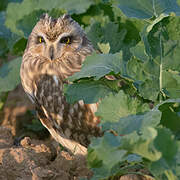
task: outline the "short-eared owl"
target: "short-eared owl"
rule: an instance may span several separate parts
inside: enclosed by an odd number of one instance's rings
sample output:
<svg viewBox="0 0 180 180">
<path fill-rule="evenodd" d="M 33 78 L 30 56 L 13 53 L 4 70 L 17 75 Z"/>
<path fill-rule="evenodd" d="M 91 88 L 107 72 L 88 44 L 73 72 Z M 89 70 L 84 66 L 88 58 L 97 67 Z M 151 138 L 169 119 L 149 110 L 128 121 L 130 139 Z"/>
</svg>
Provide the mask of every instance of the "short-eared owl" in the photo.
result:
<svg viewBox="0 0 180 180">
<path fill-rule="evenodd" d="M 68 83 L 67 78 L 80 70 L 85 57 L 89 55 L 93 52 L 93 47 L 86 35 L 78 23 L 73 20 L 68 14 L 64 15 L 58 19 L 54 19 L 45 14 L 34 27 L 29 37 L 26 49 L 24 53 L 20 72 L 22 84 L 25 91 L 34 104 L 35 104 L 38 116 L 43 125 L 48 129 L 51 134 L 57 141 L 68 149 L 73 153 L 78 154 L 86 154 L 86 148 L 90 141 L 89 142 L 91 136 L 99 136 L 101 133 L 98 126 L 99 120 L 94 114 L 97 109 L 97 104 L 84 104 L 82 100 L 74 104 L 68 104 L 63 93 L 63 87 L 64 83 Z"/>
</svg>

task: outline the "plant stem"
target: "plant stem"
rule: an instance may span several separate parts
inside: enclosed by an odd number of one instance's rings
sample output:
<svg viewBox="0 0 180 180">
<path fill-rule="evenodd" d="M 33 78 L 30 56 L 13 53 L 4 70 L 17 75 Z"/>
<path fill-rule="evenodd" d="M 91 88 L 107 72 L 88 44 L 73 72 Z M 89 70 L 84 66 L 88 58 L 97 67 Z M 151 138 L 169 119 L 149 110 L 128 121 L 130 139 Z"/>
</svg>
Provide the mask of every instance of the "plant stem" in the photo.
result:
<svg viewBox="0 0 180 180">
<path fill-rule="evenodd" d="M 162 88 L 162 74 L 163 72 L 162 59 L 163 54 L 162 49 L 162 45 L 161 32 L 159 36 L 160 42 L 160 70 L 159 81 L 160 93 L 161 91 L 163 95 Z M 160 103 L 162 101 L 161 94 L 160 96 Z"/>
</svg>

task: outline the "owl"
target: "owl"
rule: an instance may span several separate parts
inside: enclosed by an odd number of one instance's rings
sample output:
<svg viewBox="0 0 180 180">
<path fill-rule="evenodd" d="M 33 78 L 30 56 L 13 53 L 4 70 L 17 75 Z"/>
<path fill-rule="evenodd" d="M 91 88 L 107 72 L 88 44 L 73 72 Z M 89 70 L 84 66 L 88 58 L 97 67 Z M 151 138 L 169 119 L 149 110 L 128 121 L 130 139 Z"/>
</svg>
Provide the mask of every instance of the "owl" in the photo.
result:
<svg viewBox="0 0 180 180">
<path fill-rule="evenodd" d="M 64 84 L 69 84 L 67 78 L 75 73 L 80 71 L 82 64 L 86 57 L 94 51 L 93 47 L 80 25 L 71 18 L 70 15 L 66 14 L 61 17 L 54 19 L 46 14 L 42 16 L 33 29 L 28 39 L 28 43 L 23 56 L 20 72 L 22 85 L 27 95 L 35 105 L 38 117 L 43 125 L 46 127 L 54 139 L 74 154 L 78 154 L 85 155 L 87 152 L 87 147 L 90 142 L 90 138 L 93 136 L 97 137 L 103 135 L 98 125 L 100 120 L 94 115 L 97 110 L 97 104 L 85 104 L 82 100 L 74 104 L 68 104 L 64 95 L 63 90 Z"/>
</svg>

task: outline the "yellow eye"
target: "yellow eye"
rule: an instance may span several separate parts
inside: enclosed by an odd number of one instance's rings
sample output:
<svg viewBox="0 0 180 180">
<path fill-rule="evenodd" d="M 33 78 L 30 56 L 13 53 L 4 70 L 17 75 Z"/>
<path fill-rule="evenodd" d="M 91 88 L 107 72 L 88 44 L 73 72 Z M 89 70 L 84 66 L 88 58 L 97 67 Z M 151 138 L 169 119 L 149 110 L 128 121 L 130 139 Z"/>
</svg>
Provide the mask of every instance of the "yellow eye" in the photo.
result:
<svg viewBox="0 0 180 180">
<path fill-rule="evenodd" d="M 42 42 L 42 38 L 40 36 L 39 40 L 40 44 Z"/>
<path fill-rule="evenodd" d="M 66 44 L 69 44 L 70 42 L 70 38 L 68 36 Z"/>
<path fill-rule="evenodd" d="M 62 37 L 60 41 L 60 43 L 66 44 L 70 44 L 71 42 L 71 37 Z"/>
<path fill-rule="evenodd" d="M 38 43 L 42 43 L 45 42 L 44 38 L 41 36 L 39 36 L 38 39 Z"/>
</svg>

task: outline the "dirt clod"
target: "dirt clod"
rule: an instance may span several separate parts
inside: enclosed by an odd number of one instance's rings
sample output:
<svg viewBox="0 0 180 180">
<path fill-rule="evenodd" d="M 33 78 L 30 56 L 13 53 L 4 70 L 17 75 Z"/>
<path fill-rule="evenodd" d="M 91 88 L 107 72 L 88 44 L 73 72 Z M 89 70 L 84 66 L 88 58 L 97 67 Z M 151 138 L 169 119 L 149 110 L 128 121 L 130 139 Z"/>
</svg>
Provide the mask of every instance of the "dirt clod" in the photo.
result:
<svg viewBox="0 0 180 180">
<path fill-rule="evenodd" d="M 22 139 L 20 143 L 22 147 L 23 145 L 23 147 L 30 146 L 31 145 L 31 141 L 30 137 L 24 137 L 24 139 Z"/>
</svg>

